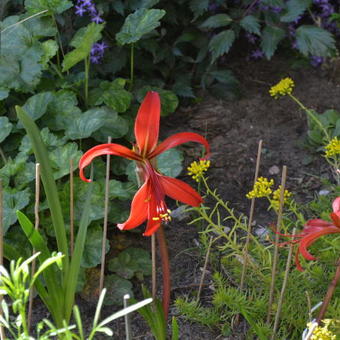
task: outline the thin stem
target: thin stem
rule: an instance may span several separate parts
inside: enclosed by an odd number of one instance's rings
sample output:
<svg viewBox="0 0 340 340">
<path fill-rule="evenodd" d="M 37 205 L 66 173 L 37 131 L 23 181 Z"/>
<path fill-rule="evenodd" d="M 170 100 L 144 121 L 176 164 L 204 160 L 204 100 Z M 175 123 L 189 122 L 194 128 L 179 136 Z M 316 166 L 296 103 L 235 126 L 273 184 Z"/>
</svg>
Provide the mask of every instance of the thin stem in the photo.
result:
<svg viewBox="0 0 340 340">
<path fill-rule="evenodd" d="M 73 159 L 70 159 L 70 253 L 71 257 L 73 255 L 74 247 L 74 176 L 73 163 Z"/>
<path fill-rule="evenodd" d="M 267 324 L 269 324 L 271 320 L 272 304 L 273 304 L 276 273 L 277 268 L 278 254 L 279 233 L 282 221 L 282 215 L 284 200 L 284 195 L 285 187 L 287 172 L 287 167 L 283 166 L 281 181 L 281 187 L 280 194 L 279 207 L 277 220 L 276 231 L 275 229 L 276 234 L 275 239 L 274 254 L 272 268 L 272 272 L 270 289 L 268 306 L 267 319 Z"/>
<path fill-rule="evenodd" d="M 38 230 L 40 221 L 39 215 L 40 191 L 40 164 L 38 163 L 36 164 L 35 175 L 35 203 L 34 207 L 35 223 L 35 230 Z M 33 307 L 33 303 L 34 287 L 32 287 L 30 291 L 29 297 L 28 318 L 28 330 L 32 329 L 31 328 L 31 323 Z M 31 275 L 31 277 L 33 277 L 35 273 L 36 269 L 36 262 L 35 258 L 32 262 Z M 37 252 L 33 249 L 33 255 Z"/>
<path fill-rule="evenodd" d="M 124 316 L 125 324 L 126 340 L 132 340 L 131 320 L 131 319 L 130 315 L 129 313 Z M 129 302 L 130 296 L 129 294 L 125 294 L 123 298 L 124 309 L 128 307 L 129 306 Z"/>
<path fill-rule="evenodd" d="M 151 246 L 152 264 L 152 297 L 155 302 L 157 290 L 157 280 L 156 276 L 157 272 L 156 267 L 156 240 L 155 235 L 154 233 L 151 237 Z"/>
<path fill-rule="evenodd" d="M 333 295 L 340 278 L 340 258 L 339 258 L 336 264 L 337 268 L 334 276 L 328 288 L 326 295 L 324 299 L 317 318 L 316 321 L 318 324 L 322 320 L 323 320 L 329 304 Z"/>
<path fill-rule="evenodd" d="M 130 79 L 129 90 L 131 91 L 133 87 L 134 77 L 134 45 L 132 42 L 131 46 L 130 59 Z"/>
<path fill-rule="evenodd" d="M 291 94 L 289 94 L 290 98 L 294 100 L 307 114 L 318 126 L 320 129 L 325 135 L 327 139 L 327 141 L 330 141 L 330 137 L 326 130 L 320 121 L 316 116 L 311 110 L 304 106 L 300 100 Z"/>
<path fill-rule="evenodd" d="M 246 240 L 245 245 L 243 251 L 244 252 L 243 257 L 243 264 L 240 283 L 240 290 L 243 290 L 244 286 L 244 283 L 246 272 L 248 261 L 248 251 L 250 239 L 251 229 L 253 219 L 255 204 L 255 198 L 252 198 L 248 222 L 248 227 Z M 254 180 L 254 186 L 258 178 L 260 164 L 262 148 L 262 140 L 260 140 L 258 146 L 257 158 L 255 171 Z"/>
<path fill-rule="evenodd" d="M 4 242 L 3 238 L 4 234 L 3 223 L 3 186 L 1 178 L 0 181 L 0 263 L 1 267 L 3 264 L 4 246 Z M 4 329 L 2 325 L 0 325 L 0 339 L 2 340 L 6 339 L 5 333 Z M 3 299 L 3 297 L 1 294 L 0 299 L 0 306 Z M 3 312 L 1 306 L 0 309 L 0 314 L 2 317 Z M 1 275 L 0 273 L 0 277 L 1 279 Z"/>
<path fill-rule="evenodd" d="M 109 191 L 110 169 L 110 155 L 106 155 L 106 169 L 105 190 L 104 212 L 103 234 L 102 239 L 101 265 L 101 266 L 99 292 L 102 292 L 104 285 L 104 278 L 105 262 L 106 246 L 107 234 L 108 216 L 109 206 L 108 208 L 109 200 Z M 111 137 L 108 137 L 108 143 L 110 144 L 112 139 Z"/>
<path fill-rule="evenodd" d="M 170 269 L 168 251 L 163 226 L 161 225 L 156 234 L 160 252 L 162 266 L 163 282 L 163 302 L 162 300 L 163 306 L 164 316 L 165 320 L 167 320 L 170 301 L 170 289 L 171 285 L 170 278 Z"/>
<path fill-rule="evenodd" d="M 54 14 L 52 12 L 51 16 L 55 25 L 55 26 L 57 30 L 57 38 L 61 52 L 61 53 L 64 59 L 65 55 L 62 44 L 61 36 L 59 30 Z M 59 69 L 60 67 L 60 61 L 59 50 L 57 53 L 57 58 Z"/>
<path fill-rule="evenodd" d="M 55 64 L 51 62 L 47 63 L 50 65 L 48 66 L 51 66 L 56 73 L 58 75 L 60 79 L 64 79 L 64 76 L 63 75 Z"/>
<path fill-rule="evenodd" d="M 7 160 L 3 151 L 1 147 L 0 148 L 0 155 L 5 165 L 7 162 Z"/>
<path fill-rule="evenodd" d="M 210 239 L 206 254 L 205 259 L 204 265 L 203 267 L 202 274 L 201 278 L 197 295 L 197 301 L 199 301 L 201 292 L 203 285 L 205 276 L 208 263 L 210 252 L 213 241 L 213 237 L 211 235 Z"/>
<path fill-rule="evenodd" d="M 286 265 L 284 277 L 283 281 L 279 300 L 277 310 L 275 317 L 274 325 L 271 340 L 275 340 L 276 333 L 278 325 L 280 318 L 282 307 L 284 296 L 288 280 L 289 273 L 291 264 L 291 260 L 293 251 L 293 243 L 291 243 L 289 249 Z M 296 228 L 294 228 L 293 231 L 292 236 L 293 236 L 292 240 L 294 240 L 294 237 L 296 232 Z"/>
<path fill-rule="evenodd" d="M 84 61 L 85 65 L 85 78 L 84 93 L 84 97 L 85 105 L 87 108 L 88 102 L 88 93 L 89 81 L 89 77 L 90 61 L 89 57 L 90 56 L 86 57 Z"/>
</svg>

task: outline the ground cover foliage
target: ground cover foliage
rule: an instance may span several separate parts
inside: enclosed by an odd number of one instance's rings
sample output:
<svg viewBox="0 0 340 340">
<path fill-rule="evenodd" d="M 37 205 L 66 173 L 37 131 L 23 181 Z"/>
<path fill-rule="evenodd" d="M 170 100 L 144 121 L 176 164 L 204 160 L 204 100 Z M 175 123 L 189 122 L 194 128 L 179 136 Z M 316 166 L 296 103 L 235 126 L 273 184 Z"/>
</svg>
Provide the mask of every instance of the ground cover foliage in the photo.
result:
<svg viewBox="0 0 340 340">
<path fill-rule="evenodd" d="M 83 152 L 98 142 L 105 143 L 110 137 L 128 146 L 133 132 L 133 120 L 139 104 L 150 89 L 160 92 L 163 116 L 174 113 L 180 101 L 199 101 L 197 90 L 202 88 L 225 98 L 235 98 L 238 94 L 238 80 L 225 65 L 225 56 L 241 43 L 245 45 L 251 59 L 271 58 L 281 49 L 289 49 L 303 63 L 321 64 L 325 59 L 336 55 L 335 37 L 340 33 L 336 23 L 339 4 L 335 1 L 264 0 L 260 1 L 213 1 L 201 0 L 181 1 L 82 1 L 72 2 L 68 0 L 6 0 L 0 6 L 1 47 L 0 52 L 0 174 L 4 187 L 4 221 L 6 242 L 16 245 L 27 258 L 31 253 L 30 247 L 18 224 L 16 210 L 22 210 L 31 218 L 34 214 L 34 176 L 35 162 L 32 145 L 14 110 L 14 105 L 20 105 L 38 126 L 48 151 L 54 178 L 57 182 L 64 218 L 69 229 L 70 158 L 74 171 Z M 215 275 L 216 294 L 213 299 L 213 308 L 203 309 L 195 304 L 190 306 L 180 299 L 177 303 L 183 313 L 200 322 L 220 327 L 226 335 L 231 327 L 223 323 L 239 312 L 256 329 L 263 327 L 264 335 L 268 331 L 261 318 L 265 309 L 270 259 L 269 244 L 259 242 L 249 251 L 260 268 L 252 277 L 250 294 L 256 302 L 256 307 L 249 307 L 243 294 L 232 288 L 225 290 L 225 282 L 219 273 Z M 150 257 L 142 249 L 128 248 L 109 261 L 107 282 L 111 289 L 105 302 L 119 304 L 123 293 L 132 293 L 131 278 L 141 279 L 149 274 Z M 80 286 L 85 284 L 85 269 L 96 267 L 101 261 L 100 249 L 102 233 L 101 221 L 104 215 L 104 190 L 105 162 L 96 160 L 87 240 L 81 264 Z M 123 160 L 113 159 L 109 193 L 110 203 L 109 221 L 114 224 L 125 220 L 128 214 L 128 203 L 137 189 L 134 165 Z M 300 283 L 302 290 L 313 290 L 313 302 L 322 299 L 322 292 L 317 296 L 317 289 L 330 280 L 333 274 L 326 262 L 336 254 L 338 238 L 320 240 L 320 249 L 329 249 L 322 253 L 326 260 L 308 267 L 308 274 L 291 273 L 292 281 Z M 297 337 L 306 324 L 306 318 L 297 318 L 297 310 L 287 302 L 283 310 L 285 325 L 280 331 L 280 337 Z M 175 149 L 157 158 L 159 169 L 164 174 L 175 177 L 182 171 L 183 155 Z M 238 278 L 240 271 L 240 261 L 234 255 L 240 255 L 241 245 L 225 243 L 229 248 L 219 249 L 223 257 L 222 264 Z M 40 207 L 42 235 L 53 245 L 55 238 L 47 203 L 44 196 Z M 79 226 L 87 190 L 86 184 L 75 177 L 75 225 Z M 335 136 L 339 135 L 340 123 L 338 111 L 328 110 L 322 117 L 322 124 Z M 323 133 L 313 121 L 309 120 L 308 144 L 311 149 L 324 147 Z M 329 210 L 330 198 L 327 202 L 313 201 L 310 206 L 315 216 L 320 216 Z M 307 301 L 297 286 L 288 287 L 287 301 Z M 339 301 L 335 299 L 328 310 L 331 317 L 340 318 L 337 311 Z M 287 220 L 287 226 L 295 224 L 295 219 Z M 226 314 L 220 313 L 228 305 Z M 107 251 L 113 246 L 107 242 Z"/>
</svg>

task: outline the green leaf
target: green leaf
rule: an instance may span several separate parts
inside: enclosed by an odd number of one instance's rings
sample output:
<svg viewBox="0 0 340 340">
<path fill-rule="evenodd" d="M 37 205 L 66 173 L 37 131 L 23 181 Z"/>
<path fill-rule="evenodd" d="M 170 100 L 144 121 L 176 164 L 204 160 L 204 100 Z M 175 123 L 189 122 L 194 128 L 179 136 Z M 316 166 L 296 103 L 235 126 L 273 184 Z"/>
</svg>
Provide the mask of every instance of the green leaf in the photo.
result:
<svg viewBox="0 0 340 340">
<path fill-rule="evenodd" d="M 285 5 L 283 0 L 261 0 L 261 4 L 273 7 L 284 7 L 284 5 Z"/>
<path fill-rule="evenodd" d="M 281 15 L 280 21 L 285 22 L 290 22 L 294 21 L 300 16 L 308 9 L 312 2 L 312 0 L 290 0 L 286 2 L 287 10 L 282 16 Z"/>
<path fill-rule="evenodd" d="M 69 174 L 70 163 L 70 159 L 73 159 L 75 165 L 79 160 L 82 155 L 82 151 L 78 150 L 78 145 L 75 143 L 69 143 L 57 148 L 49 154 L 50 163 L 53 170 L 54 179 L 58 179 L 68 174 Z"/>
<path fill-rule="evenodd" d="M 77 139 L 81 139 L 89 137 L 96 131 L 102 127 L 105 123 L 105 119 L 107 115 L 106 110 L 102 108 L 95 108 L 89 110 L 72 120 L 70 125 L 65 128 L 65 133 L 68 138 L 73 140 Z"/>
<path fill-rule="evenodd" d="M 4 215 L 3 223 L 4 227 L 4 232 L 6 232 L 10 226 L 16 222 L 17 218 L 16 211 L 25 208 L 29 204 L 30 198 L 30 191 L 28 187 L 24 190 L 20 191 L 10 190 L 11 189 L 4 190 L 4 199 L 3 203 Z"/>
<path fill-rule="evenodd" d="M 183 155 L 181 151 L 176 149 L 169 149 L 157 157 L 157 165 L 160 172 L 165 175 L 171 177 L 177 177 L 181 172 L 183 168 L 182 164 L 183 162 Z"/>
<path fill-rule="evenodd" d="M 35 95 L 34 95 L 27 100 L 23 107 L 23 108 L 26 112 L 34 121 L 40 118 L 46 113 L 48 105 L 50 104 L 54 97 L 52 93 L 53 92 L 41 92 Z M 23 126 L 20 123 L 21 127 Z"/>
<path fill-rule="evenodd" d="M 121 182 L 117 180 L 110 180 L 109 183 L 109 195 L 110 199 L 117 199 L 124 200 L 131 199 L 137 190 L 137 188 L 134 183 L 130 182 Z"/>
<path fill-rule="evenodd" d="M 7 98 L 9 94 L 9 90 L 3 87 L 4 88 L 0 88 L 0 101 L 3 100 Z"/>
<path fill-rule="evenodd" d="M 160 25 L 160 19 L 167 13 L 163 10 L 155 9 L 148 9 L 142 8 L 129 15 L 126 19 L 119 33 L 116 34 L 116 39 L 118 43 L 122 45 L 134 43 L 141 39 L 143 35 L 149 33 Z"/>
<path fill-rule="evenodd" d="M 301 25 L 296 31 L 297 47 L 301 53 L 305 55 L 326 56 L 330 56 L 335 49 L 335 41 L 331 33 L 319 27 L 306 25 Z"/>
<path fill-rule="evenodd" d="M 102 244 L 103 232 L 101 226 L 97 225 L 92 227 L 88 228 L 87 235 L 82 258 L 81 262 L 81 266 L 87 268 L 91 268 L 97 266 L 101 261 Z M 106 254 L 110 248 L 108 239 L 106 242 Z"/>
<path fill-rule="evenodd" d="M 43 69 L 48 69 L 49 65 L 48 64 L 49 60 L 54 57 L 57 53 L 58 49 L 58 45 L 56 41 L 49 39 L 51 40 L 44 41 L 42 44 L 42 48 L 44 53 L 41 59 L 41 64 L 43 65 Z"/>
<path fill-rule="evenodd" d="M 9 122 L 8 118 L 6 117 L 0 117 L 0 143 L 3 142 L 10 133 L 12 130 L 13 124 Z"/>
<path fill-rule="evenodd" d="M 81 115 L 81 110 L 77 106 L 77 97 L 75 93 L 69 90 L 61 90 L 54 94 L 54 98 L 48 106 L 48 110 L 49 114 L 44 121 L 47 126 L 52 130 L 65 130 L 68 125 L 70 125 L 73 120 Z"/>
<path fill-rule="evenodd" d="M 111 305 L 113 304 L 118 305 L 122 305 L 123 301 L 123 296 L 127 294 L 129 294 L 131 298 L 133 295 L 132 287 L 132 283 L 129 281 L 118 276 L 118 275 L 113 274 L 111 275 L 106 276 L 105 280 L 105 284 L 107 289 L 107 294 L 104 303 L 106 305 Z"/>
<path fill-rule="evenodd" d="M 225 14 L 218 14 L 211 16 L 204 21 L 200 26 L 200 28 L 216 28 L 225 26 L 229 25 L 232 21 L 232 19 L 229 15 Z"/>
<path fill-rule="evenodd" d="M 209 0 L 191 0 L 189 5 L 191 10 L 194 14 L 194 20 L 201 15 L 206 11 L 207 11 L 209 3 Z"/>
<path fill-rule="evenodd" d="M 101 100 L 108 106 L 114 110 L 120 113 L 125 112 L 130 106 L 132 98 L 132 94 L 126 90 L 124 88 L 125 82 L 122 86 L 115 81 L 114 82 L 110 84 L 102 94 L 99 100 Z"/>
<path fill-rule="evenodd" d="M 235 39 L 235 35 L 234 31 L 230 29 L 231 30 L 227 30 L 223 31 L 216 35 L 210 40 L 209 45 L 209 51 L 211 52 L 212 56 L 212 63 L 214 63 L 218 57 L 219 57 L 228 52 L 232 45 Z"/>
<path fill-rule="evenodd" d="M 245 30 L 250 33 L 255 33 L 253 34 L 261 35 L 260 28 L 260 24 L 258 18 L 252 15 L 248 15 L 243 18 L 242 18 L 240 22 L 240 26 Z"/>
<path fill-rule="evenodd" d="M 135 275 L 138 273 L 144 275 L 151 275 L 151 260 L 149 252 L 143 249 L 139 248 L 135 248 L 131 247 L 121 252 L 118 257 L 114 258 L 109 261 L 108 269 L 113 272 L 117 273 L 120 276 L 127 279 L 131 279 Z"/>
<path fill-rule="evenodd" d="M 150 8 L 155 6 L 161 0 L 130 0 L 129 2 L 129 6 L 131 10 L 134 10 L 144 8 Z"/>
<path fill-rule="evenodd" d="M 75 65 L 89 56 L 92 47 L 94 43 L 101 39 L 101 32 L 104 28 L 104 24 L 91 23 L 87 26 L 79 29 L 70 43 L 71 46 L 75 47 L 75 49 L 65 55 L 62 66 L 63 66 L 63 72 L 68 70 Z"/>
<path fill-rule="evenodd" d="M 47 9 L 53 13 L 59 14 L 65 11 L 73 6 L 72 2 L 68 0 L 25 0 L 25 7 L 27 11 L 31 13 L 35 13 L 40 12 Z"/>
<path fill-rule="evenodd" d="M 278 27 L 270 26 L 266 26 L 263 31 L 262 34 L 261 48 L 265 55 L 267 59 L 271 59 L 271 58 L 274 54 L 280 41 L 285 37 L 285 33 L 284 30 Z"/>
</svg>

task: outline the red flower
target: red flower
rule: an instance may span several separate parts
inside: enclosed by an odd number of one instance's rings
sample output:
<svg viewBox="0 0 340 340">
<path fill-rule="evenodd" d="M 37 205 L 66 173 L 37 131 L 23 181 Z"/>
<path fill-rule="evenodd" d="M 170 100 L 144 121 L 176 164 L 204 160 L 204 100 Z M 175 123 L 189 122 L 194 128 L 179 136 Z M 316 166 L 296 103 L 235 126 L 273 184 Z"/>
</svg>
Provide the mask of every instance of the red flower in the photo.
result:
<svg viewBox="0 0 340 340">
<path fill-rule="evenodd" d="M 340 197 L 337 197 L 334 201 L 332 205 L 333 211 L 330 215 L 332 222 L 330 222 L 320 219 L 308 220 L 303 230 L 300 234 L 294 236 L 295 240 L 291 241 L 293 243 L 299 243 L 298 249 L 296 253 L 295 260 L 298 271 L 303 271 L 302 267 L 299 260 L 299 254 L 301 254 L 305 259 L 310 260 L 316 260 L 316 258 L 308 252 L 308 247 L 312 245 L 318 238 L 324 235 L 336 233 L 340 233 Z M 293 237 L 291 234 L 289 237 Z"/>
<path fill-rule="evenodd" d="M 81 179 L 85 181 L 90 182 L 84 175 L 84 168 L 90 164 L 95 157 L 109 154 L 119 156 L 136 161 L 139 173 L 144 183 L 135 195 L 132 201 L 130 215 L 128 219 L 123 223 L 117 226 L 122 230 L 126 230 L 134 228 L 140 225 L 147 220 L 147 226 L 144 235 L 149 236 L 153 234 L 159 227 L 162 221 L 166 221 L 170 220 L 169 211 L 165 202 L 165 195 L 192 206 L 199 206 L 202 202 L 201 196 L 192 188 L 187 184 L 180 180 L 162 175 L 155 167 L 155 158 L 163 152 L 169 149 L 190 141 L 201 143 L 205 148 L 208 155 L 210 152 L 210 147 L 206 139 L 199 134 L 188 132 L 178 133 L 169 137 L 159 144 L 158 143 L 160 115 L 161 106 L 158 92 L 148 92 L 138 111 L 134 128 L 136 143 L 131 150 L 124 146 L 117 144 L 103 144 L 93 147 L 84 154 L 80 160 L 79 165 Z"/>
</svg>

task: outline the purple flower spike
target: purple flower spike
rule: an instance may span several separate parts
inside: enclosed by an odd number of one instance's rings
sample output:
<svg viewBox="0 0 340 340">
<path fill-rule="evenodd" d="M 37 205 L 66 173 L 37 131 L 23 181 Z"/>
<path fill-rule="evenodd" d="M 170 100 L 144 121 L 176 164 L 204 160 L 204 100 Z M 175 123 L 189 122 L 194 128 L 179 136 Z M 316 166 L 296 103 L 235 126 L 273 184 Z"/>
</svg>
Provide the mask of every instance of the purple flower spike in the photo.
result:
<svg viewBox="0 0 340 340">
<path fill-rule="evenodd" d="M 250 56 L 253 60 L 254 59 L 262 59 L 264 57 L 264 53 L 259 49 L 255 50 L 250 54 Z"/>
<path fill-rule="evenodd" d="M 90 7 L 92 4 L 93 6 L 92 0 L 82 0 L 82 2 L 83 6 Z"/>
<path fill-rule="evenodd" d="M 324 62 L 324 58 L 319 56 L 312 56 L 310 60 L 310 64 L 314 67 L 318 67 L 322 65 L 321 64 Z"/>
<path fill-rule="evenodd" d="M 97 14 L 91 18 L 91 21 L 97 23 L 95 24 L 99 24 L 105 21 L 99 16 L 101 15 Z"/>
<path fill-rule="evenodd" d="M 91 5 L 87 7 L 87 9 L 91 15 L 95 16 L 96 14 L 97 16 L 97 11 L 95 6 L 96 5 L 92 4 Z"/>
<path fill-rule="evenodd" d="M 99 64 L 100 62 L 100 57 L 95 55 L 91 56 L 90 55 L 90 59 L 91 63 L 95 64 Z"/>
<path fill-rule="evenodd" d="M 248 32 L 245 34 L 247 40 L 251 43 L 253 44 L 258 40 L 257 36 Z"/>
<path fill-rule="evenodd" d="M 75 14 L 79 16 L 83 16 L 84 14 L 85 12 L 86 14 L 86 9 L 81 5 L 79 6 L 75 6 L 76 12 L 75 10 Z"/>
<path fill-rule="evenodd" d="M 280 7 L 271 7 L 271 11 L 274 13 L 279 14 L 282 10 L 282 8 Z"/>
</svg>

